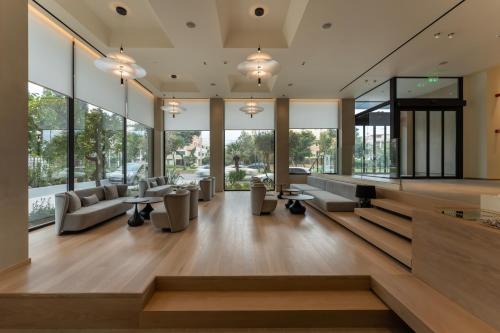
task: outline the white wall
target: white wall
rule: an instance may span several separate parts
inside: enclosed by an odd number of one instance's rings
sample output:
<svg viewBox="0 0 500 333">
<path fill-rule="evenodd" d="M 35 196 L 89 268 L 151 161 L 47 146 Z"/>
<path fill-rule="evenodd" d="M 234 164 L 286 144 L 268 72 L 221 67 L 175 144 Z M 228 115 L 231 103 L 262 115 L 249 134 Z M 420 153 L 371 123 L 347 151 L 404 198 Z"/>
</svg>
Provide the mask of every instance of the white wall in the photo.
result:
<svg viewBox="0 0 500 333">
<path fill-rule="evenodd" d="M 27 128 L 28 101 L 27 94 L 28 68 L 28 13 L 26 0 L 18 0 L 14 1 L 0 1 L 0 42 L 4 51 L 0 59 L 0 99 L 2 103 L 0 109 L 0 150 L 2 154 L 2 161 L 0 167 L 0 271 L 26 261 L 28 257 L 28 196 L 27 147 L 28 143 Z"/>
</svg>

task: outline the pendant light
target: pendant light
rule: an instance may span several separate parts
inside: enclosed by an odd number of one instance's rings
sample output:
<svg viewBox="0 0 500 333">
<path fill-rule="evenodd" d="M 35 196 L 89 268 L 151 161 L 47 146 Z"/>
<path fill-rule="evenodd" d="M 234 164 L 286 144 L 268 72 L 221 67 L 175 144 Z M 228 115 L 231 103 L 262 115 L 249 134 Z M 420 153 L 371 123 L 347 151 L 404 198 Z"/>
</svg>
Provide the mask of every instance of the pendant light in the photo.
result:
<svg viewBox="0 0 500 333">
<path fill-rule="evenodd" d="M 167 102 L 167 105 L 164 104 L 164 99 L 163 102 L 163 106 L 160 108 L 164 111 L 168 113 L 175 119 L 176 115 L 180 114 L 185 111 L 186 111 L 186 109 L 180 106 L 180 102 L 179 102 L 173 97 Z"/>
<path fill-rule="evenodd" d="M 247 57 L 245 61 L 239 64 L 237 68 L 240 73 L 251 79 L 256 79 L 259 87 L 261 86 L 263 80 L 271 77 L 275 75 L 279 72 L 280 68 L 280 64 L 275 60 L 274 60 L 270 54 L 262 51 L 260 45 L 259 46 L 256 52 L 251 54 Z"/>
<path fill-rule="evenodd" d="M 253 118 L 253 116 L 265 110 L 264 109 L 264 108 L 256 104 L 258 103 L 253 100 L 253 97 L 251 97 L 250 101 L 246 102 L 245 105 L 245 106 L 239 108 L 240 111 L 250 115 L 250 118 Z"/>
<path fill-rule="evenodd" d="M 94 63 L 97 68 L 104 72 L 113 74 L 120 77 L 120 82 L 123 86 L 125 80 L 132 79 L 136 79 L 144 77 L 147 73 L 145 69 L 138 65 L 136 63 L 135 59 L 128 55 L 124 53 L 123 47 L 120 47 L 120 51 L 107 54 L 106 56 L 95 60 Z"/>
</svg>

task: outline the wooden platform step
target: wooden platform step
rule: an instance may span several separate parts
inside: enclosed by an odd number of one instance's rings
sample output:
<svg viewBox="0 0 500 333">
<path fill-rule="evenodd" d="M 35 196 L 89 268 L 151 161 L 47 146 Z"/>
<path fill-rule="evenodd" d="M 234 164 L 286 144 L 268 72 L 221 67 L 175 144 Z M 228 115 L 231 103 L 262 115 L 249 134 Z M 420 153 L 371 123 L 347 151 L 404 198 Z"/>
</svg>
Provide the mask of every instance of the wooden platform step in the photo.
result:
<svg viewBox="0 0 500 333">
<path fill-rule="evenodd" d="M 381 226 L 393 232 L 403 236 L 407 238 L 412 239 L 412 227 L 411 220 L 391 213 L 386 211 L 374 208 L 355 208 L 354 213 L 359 216 L 371 222 Z"/>
<path fill-rule="evenodd" d="M 413 216 L 414 207 L 411 206 L 404 203 L 389 199 L 372 199 L 371 204 L 376 207 L 381 208 L 385 210 L 394 212 L 407 217 L 412 218 Z"/>
<path fill-rule="evenodd" d="M 301 276 L 292 277 L 268 276 L 268 277 L 177 277 L 168 278 L 157 277 L 156 290 L 144 308 L 140 318 L 140 328 L 254 328 L 263 327 L 267 328 L 280 327 L 286 328 L 315 327 L 363 327 L 372 328 L 407 327 L 370 289 L 370 277 L 323 277 Z"/>
<path fill-rule="evenodd" d="M 411 267 L 411 261 L 412 255 L 411 246 L 411 242 L 407 239 L 387 231 L 373 224 L 350 212 L 330 212 L 328 214 L 332 219 L 348 228 L 353 232 L 399 261 L 409 267 Z"/>
</svg>

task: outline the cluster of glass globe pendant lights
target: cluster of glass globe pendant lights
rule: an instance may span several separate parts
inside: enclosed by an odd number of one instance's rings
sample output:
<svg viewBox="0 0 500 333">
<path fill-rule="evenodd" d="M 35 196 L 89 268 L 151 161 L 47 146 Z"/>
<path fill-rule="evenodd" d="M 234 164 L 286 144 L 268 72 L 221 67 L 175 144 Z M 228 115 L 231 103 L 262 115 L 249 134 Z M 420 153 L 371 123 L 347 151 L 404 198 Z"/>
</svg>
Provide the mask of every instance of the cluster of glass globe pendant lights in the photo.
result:
<svg viewBox="0 0 500 333">
<path fill-rule="evenodd" d="M 124 53 L 123 47 L 120 47 L 120 51 L 107 54 L 107 55 L 95 60 L 95 66 L 102 71 L 113 74 L 120 77 L 120 82 L 123 86 L 125 80 L 142 78 L 147 74 L 146 70 L 137 64 L 134 58 Z M 271 57 L 270 53 L 262 52 L 259 45 L 257 51 L 247 56 L 246 60 L 241 63 L 237 66 L 238 71 L 248 78 L 257 80 L 257 84 L 260 88 L 263 80 L 268 79 L 277 74 L 280 69 L 279 63 Z M 163 111 L 167 112 L 174 118 L 179 114 L 186 111 L 174 97 L 161 107 Z M 257 105 L 257 102 L 252 98 L 246 104 L 238 109 L 247 114 L 252 118 L 257 114 L 265 110 L 263 107 Z"/>
</svg>

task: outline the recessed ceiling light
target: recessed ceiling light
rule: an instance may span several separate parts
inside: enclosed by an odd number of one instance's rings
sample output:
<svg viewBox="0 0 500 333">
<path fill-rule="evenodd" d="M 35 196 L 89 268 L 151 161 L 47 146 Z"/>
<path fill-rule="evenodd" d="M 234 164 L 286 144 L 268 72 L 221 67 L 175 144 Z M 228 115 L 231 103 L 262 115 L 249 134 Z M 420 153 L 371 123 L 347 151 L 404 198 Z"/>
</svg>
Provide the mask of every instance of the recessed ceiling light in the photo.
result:
<svg viewBox="0 0 500 333">
<path fill-rule="evenodd" d="M 177 79 L 177 75 L 176 74 L 172 74 L 169 76 L 173 79 Z"/>
<path fill-rule="evenodd" d="M 265 11 L 263 7 L 258 7 L 254 9 L 254 12 L 255 16 L 260 17 L 264 16 L 265 12 Z"/>
<path fill-rule="evenodd" d="M 192 28 L 191 29 L 196 27 L 196 24 L 194 22 L 190 21 L 188 21 L 187 23 L 186 21 L 186 25 L 188 28 Z"/>
<path fill-rule="evenodd" d="M 331 22 L 327 22 L 323 24 L 322 27 L 323 30 L 327 30 L 331 28 L 332 27 L 332 23 Z"/>
<path fill-rule="evenodd" d="M 128 12 L 126 8 L 122 6 L 119 5 L 115 7 L 115 9 L 116 13 L 122 16 L 126 16 Z"/>
<path fill-rule="evenodd" d="M 448 61 L 443 61 L 438 64 L 441 66 L 448 64 Z"/>
<path fill-rule="evenodd" d="M 203 61 L 203 65 L 205 65 L 206 67 L 207 63 L 206 61 L 205 61 Z"/>
<path fill-rule="evenodd" d="M 210 83 L 211 86 L 216 86 L 216 83 L 212 83 L 214 82 Z"/>
<path fill-rule="evenodd" d="M 217 94 L 214 96 L 219 97 L 219 95 Z"/>
<path fill-rule="evenodd" d="M 228 65 L 228 61 L 226 60 L 222 63 L 226 65 L 227 63 Z"/>
<path fill-rule="evenodd" d="M 282 93 L 282 97 L 285 97 L 287 95 L 283 94 Z"/>
<path fill-rule="evenodd" d="M 306 62 L 304 61 L 300 64 L 303 66 L 305 66 Z"/>
<path fill-rule="evenodd" d="M 451 32 L 453 33 L 449 33 L 448 36 L 449 39 L 453 39 L 455 35 L 455 33 Z"/>
<path fill-rule="evenodd" d="M 293 83 L 288 83 L 289 88 L 290 87 L 293 86 Z"/>
<path fill-rule="evenodd" d="M 439 39 L 441 37 L 441 33 L 439 32 L 437 33 L 435 33 L 434 36 L 435 39 Z"/>
</svg>

